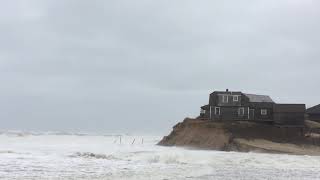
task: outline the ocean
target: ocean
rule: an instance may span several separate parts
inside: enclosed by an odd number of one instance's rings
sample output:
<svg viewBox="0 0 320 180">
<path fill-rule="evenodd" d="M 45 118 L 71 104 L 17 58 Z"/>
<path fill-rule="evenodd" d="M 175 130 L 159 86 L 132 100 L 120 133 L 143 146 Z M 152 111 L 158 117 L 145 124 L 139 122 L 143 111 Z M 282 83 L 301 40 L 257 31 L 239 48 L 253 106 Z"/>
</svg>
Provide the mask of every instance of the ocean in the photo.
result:
<svg viewBox="0 0 320 180">
<path fill-rule="evenodd" d="M 86 179 L 121 180 L 199 180 L 258 179 L 264 180 L 281 179 L 294 179 L 298 180 L 307 179 L 320 179 L 320 156 L 302 156 L 270 154 L 227 152 L 196 150 L 174 147 L 163 147 L 155 145 L 162 137 L 158 136 L 111 135 L 74 134 L 70 133 L 56 133 L 50 132 L 44 133 L 10 132 L 7 131 L 0 133 L 0 179 L 21 180 L 37 179 L 52 180 L 82 180 Z"/>
</svg>

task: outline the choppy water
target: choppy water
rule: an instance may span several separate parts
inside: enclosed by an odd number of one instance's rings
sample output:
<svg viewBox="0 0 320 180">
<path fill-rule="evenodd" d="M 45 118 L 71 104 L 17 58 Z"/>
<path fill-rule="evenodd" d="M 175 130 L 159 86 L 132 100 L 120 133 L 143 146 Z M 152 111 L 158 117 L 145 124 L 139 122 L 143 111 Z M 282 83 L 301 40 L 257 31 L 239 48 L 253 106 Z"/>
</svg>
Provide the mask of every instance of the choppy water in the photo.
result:
<svg viewBox="0 0 320 180">
<path fill-rule="evenodd" d="M 265 154 L 207 151 L 189 150 L 179 148 L 160 147 L 155 145 L 161 138 L 153 136 L 122 136 L 122 144 L 119 144 L 119 136 L 92 136 L 80 134 L 70 135 L 56 134 L 52 133 L 42 134 L 15 133 L 2 133 L 0 136 L 0 179 L 97 179 L 115 179 L 141 180 L 150 179 L 154 180 L 177 179 L 198 179 L 224 179 L 294 179 L 298 180 L 305 179 L 320 179 L 320 157 Z M 132 146 L 133 139 L 136 139 L 134 144 Z"/>
</svg>

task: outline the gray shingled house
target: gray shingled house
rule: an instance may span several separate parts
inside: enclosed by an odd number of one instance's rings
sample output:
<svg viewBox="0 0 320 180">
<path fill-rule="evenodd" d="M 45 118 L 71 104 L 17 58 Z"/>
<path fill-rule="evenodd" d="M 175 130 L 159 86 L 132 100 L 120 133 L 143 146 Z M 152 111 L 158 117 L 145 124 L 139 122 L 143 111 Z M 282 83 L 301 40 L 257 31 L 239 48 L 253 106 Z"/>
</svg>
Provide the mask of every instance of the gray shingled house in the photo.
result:
<svg viewBox="0 0 320 180">
<path fill-rule="evenodd" d="M 320 122 L 320 104 L 315 106 L 314 106 L 310 108 L 308 108 L 306 112 L 307 112 L 308 118 L 310 120 Z"/>
<path fill-rule="evenodd" d="M 285 126 L 303 126 L 304 124 L 305 104 L 276 104 L 269 96 L 265 95 L 247 94 L 240 92 L 232 92 L 227 90 L 225 91 L 215 91 L 210 94 L 209 100 L 209 104 L 201 107 L 200 118 L 203 119 L 208 119 L 216 121 L 244 121 L 242 120 L 250 121 L 269 122 L 267 123 Z"/>
</svg>

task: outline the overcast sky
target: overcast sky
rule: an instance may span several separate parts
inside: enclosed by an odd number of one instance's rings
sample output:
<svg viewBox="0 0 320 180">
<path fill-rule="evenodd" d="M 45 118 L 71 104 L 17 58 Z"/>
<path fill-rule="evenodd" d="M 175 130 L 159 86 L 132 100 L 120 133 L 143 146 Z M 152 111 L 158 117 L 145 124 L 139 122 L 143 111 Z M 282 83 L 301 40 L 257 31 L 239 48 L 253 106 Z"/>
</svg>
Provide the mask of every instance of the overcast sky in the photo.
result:
<svg viewBox="0 0 320 180">
<path fill-rule="evenodd" d="M 0 129 L 85 131 L 104 132 L 129 132 L 160 133 L 170 131 L 173 125 L 187 116 L 194 117 L 199 114 L 199 107 L 207 103 L 209 93 L 214 90 L 231 90 L 270 95 L 276 102 L 287 103 L 305 103 L 310 106 L 320 103 L 320 1 L 316 0 L 188 0 L 163 0 L 159 1 L 145 0 L 66 0 L 62 1 L 28 0 L 7 0 L 0 3 Z"/>
</svg>

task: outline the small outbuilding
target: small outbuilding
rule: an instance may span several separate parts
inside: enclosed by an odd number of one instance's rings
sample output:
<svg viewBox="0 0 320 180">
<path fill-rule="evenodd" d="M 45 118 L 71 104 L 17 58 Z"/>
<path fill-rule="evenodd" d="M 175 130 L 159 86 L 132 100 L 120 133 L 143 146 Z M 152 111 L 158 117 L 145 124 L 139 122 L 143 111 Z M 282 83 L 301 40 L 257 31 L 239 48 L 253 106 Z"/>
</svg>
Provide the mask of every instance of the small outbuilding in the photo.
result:
<svg viewBox="0 0 320 180">
<path fill-rule="evenodd" d="M 304 120 L 305 116 L 306 108 L 305 104 L 274 104 L 273 110 L 274 116 L 274 121 L 275 125 L 284 126 L 303 126 L 304 124 Z"/>
<path fill-rule="evenodd" d="M 320 104 L 318 105 L 317 105 L 307 109 L 306 114 L 308 115 L 308 119 L 314 121 L 320 122 Z"/>
</svg>

